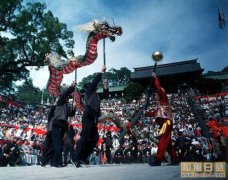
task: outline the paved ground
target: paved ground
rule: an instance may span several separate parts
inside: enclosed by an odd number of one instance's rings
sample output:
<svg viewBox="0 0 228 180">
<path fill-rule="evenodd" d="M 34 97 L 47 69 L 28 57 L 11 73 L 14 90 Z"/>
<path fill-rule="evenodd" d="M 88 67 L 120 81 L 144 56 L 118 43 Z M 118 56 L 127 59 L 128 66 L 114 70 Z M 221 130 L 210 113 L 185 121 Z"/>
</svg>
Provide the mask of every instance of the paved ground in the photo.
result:
<svg viewBox="0 0 228 180">
<path fill-rule="evenodd" d="M 0 167 L 0 179 L 3 180 L 34 180 L 47 180 L 45 179 L 52 180 L 50 179 L 75 180 L 178 180 L 182 179 L 189 180 L 194 180 L 191 178 L 180 178 L 180 166 L 168 166 L 164 165 L 159 167 L 152 167 L 146 164 L 128 164 L 130 165 L 122 164 L 118 165 L 114 164 L 112 165 L 96 165 L 88 167 L 84 167 L 76 169 L 75 166 L 71 165 L 63 168 L 56 168 L 48 166 L 44 168 L 40 166 L 13 167 Z M 221 180 L 225 178 L 202 178 L 208 180 L 216 179 Z"/>
</svg>

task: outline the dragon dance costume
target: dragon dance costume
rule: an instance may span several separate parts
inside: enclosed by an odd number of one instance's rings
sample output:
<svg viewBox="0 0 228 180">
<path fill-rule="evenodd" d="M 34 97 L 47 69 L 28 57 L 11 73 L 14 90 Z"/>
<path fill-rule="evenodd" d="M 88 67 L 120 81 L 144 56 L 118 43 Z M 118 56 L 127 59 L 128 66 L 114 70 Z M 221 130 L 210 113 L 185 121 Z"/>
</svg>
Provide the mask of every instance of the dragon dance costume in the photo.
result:
<svg viewBox="0 0 228 180">
<path fill-rule="evenodd" d="M 101 22 L 97 20 L 92 20 L 92 21 L 79 27 L 81 31 L 84 31 L 89 33 L 86 44 L 86 51 L 84 55 L 80 55 L 76 57 L 74 57 L 69 60 L 65 61 L 61 59 L 60 55 L 55 52 L 51 52 L 50 54 L 47 54 L 46 59 L 48 63 L 50 75 L 49 80 L 47 84 L 47 87 L 49 94 L 55 97 L 60 97 L 60 87 L 64 74 L 68 74 L 73 72 L 75 70 L 84 66 L 87 66 L 91 64 L 96 60 L 98 55 L 97 51 L 97 47 L 98 43 L 101 39 L 108 38 L 112 41 L 115 41 L 115 36 L 122 36 L 122 28 L 118 26 L 115 26 L 114 21 L 113 22 L 114 26 L 110 26 L 107 21 Z M 79 92 L 75 90 L 74 95 L 74 102 L 76 102 L 76 107 L 80 109 L 81 111 L 85 111 L 87 109 L 82 105 L 81 101 L 81 96 Z M 52 140 L 56 141 L 58 139 L 53 136 Z M 59 112 L 59 116 L 65 115 L 61 112 Z M 60 149 L 59 143 L 62 139 L 59 138 L 58 147 Z M 57 162 L 55 166 L 59 166 Z M 58 149 L 58 154 L 60 151 Z"/>
<path fill-rule="evenodd" d="M 58 97 L 59 93 L 59 91 L 63 76 L 63 74 L 67 74 L 71 73 L 75 70 L 84 66 L 87 66 L 93 63 L 94 63 L 98 56 L 97 49 L 98 42 L 102 39 L 106 38 L 110 38 L 111 41 L 115 41 L 115 35 L 120 36 L 122 35 L 122 28 L 117 26 L 115 26 L 111 27 L 107 22 L 100 22 L 96 20 L 94 20 L 84 25 L 80 26 L 80 30 L 83 31 L 89 32 L 89 33 L 86 44 L 86 51 L 84 55 L 80 55 L 76 57 L 72 57 L 71 59 L 66 61 L 62 60 L 60 56 L 55 52 L 51 52 L 51 53 L 47 55 L 46 59 L 49 64 L 49 69 L 50 75 L 49 80 L 47 84 L 47 87 L 49 94 L 55 97 Z"/>
</svg>

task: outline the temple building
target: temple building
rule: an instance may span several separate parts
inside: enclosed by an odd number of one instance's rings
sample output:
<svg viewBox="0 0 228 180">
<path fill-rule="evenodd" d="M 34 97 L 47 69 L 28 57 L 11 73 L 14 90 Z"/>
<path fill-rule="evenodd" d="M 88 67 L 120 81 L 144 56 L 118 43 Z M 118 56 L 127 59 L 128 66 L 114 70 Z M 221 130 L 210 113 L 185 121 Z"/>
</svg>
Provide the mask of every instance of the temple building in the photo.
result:
<svg viewBox="0 0 228 180">
<path fill-rule="evenodd" d="M 189 86 L 191 87 L 194 81 L 200 78 L 204 69 L 202 69 L 199 62 L 197 62 L 197 58 L 193 60 L 183 61 L 179 62 L 163 64 L 158 64 L 156 68 L 156 74 L 159 78 L 160 82 L 164 88 L 165 88 L 168 93 L 177 92 L 178 88 L 182 86 Z M 132 72 L 131 77 L 132 81 L 138 82 L 139 83 L 144 86 L 144 87 L 149 85 L 151 81 L 152 77 L 152 73 L 154 70 L 154 66 L 148 66 L 146 67 L 142 67 L 134 68 L 134 72 Z"/>
</svg>

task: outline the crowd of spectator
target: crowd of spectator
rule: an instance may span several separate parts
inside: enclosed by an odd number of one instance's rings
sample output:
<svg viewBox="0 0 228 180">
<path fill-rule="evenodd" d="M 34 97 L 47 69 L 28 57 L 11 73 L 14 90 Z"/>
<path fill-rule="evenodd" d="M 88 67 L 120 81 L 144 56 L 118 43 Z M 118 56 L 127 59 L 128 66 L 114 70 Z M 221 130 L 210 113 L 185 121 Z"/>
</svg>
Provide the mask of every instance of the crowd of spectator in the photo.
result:
<svg viewBox="0 0 228 180">
<path fill-rule="evenodd" d="M 157 140 L 159 137 L 159 129 L 155 122 L 155 118 L 146 116 L 147 111 L 156 111 L 157 104 L 152 95 L 149 106 L 138 119 L 136 125 L 132 127 L 131 120 L 137 115 L 137 111 L 147 102 L 145 94 L 140 100 L 134 100 L 128 104 L 123 98 L 106 99 L 102 100 L 101 105 L 102 116 L 98 125 L 100 138 L 98 144 L 90 158 L 90 164 L 111 163 L 147 163 L 151 156 L 157 153 Z M 34 107 L 29 105 L 24 107 L 17 107 L 15 106 L 0 108 L 0 166 L 31 165 L 40 165 L 42 160 L 42 152 L 46 129 L 48 112 L 49 108 L 41 106 Z M 173 116 L 173 124 L 172 141 L 176 148 L 181 161 L 201 161 L 222 160 L 224 155 L 222 150 L 225 146 L 223 130 L 219 130 L 219 137 L 212 136 L 206 137 L 202 132 L 202 128 L 199 123 L 188 102 L 189 94 L 182 94 L 178 93 L 169 95 L 169 100 L 172 108 Z M 209 99 L 206 104 L 204 98 L 198 97 L 194 99 L 198 109 L 204 111 L 205 123 L 208 124 L 213 117 L 220 123 L 224 123 L 223 126 L 226 127 L 225 120 L 228 116 L 228 95 L 218 97 Z M 68 121 L 73 125 L 73 129 L 77 132 L 80 132 L 81 126 L 81 113 L 79 110 L 75 116 Z M 169 162 L 168 153 L 163 161 Z M 123 131 L 127 131 L 122 138 L 120 138 Z M 78 137 L 73 140 L 77 141 Z"/>
</svg>

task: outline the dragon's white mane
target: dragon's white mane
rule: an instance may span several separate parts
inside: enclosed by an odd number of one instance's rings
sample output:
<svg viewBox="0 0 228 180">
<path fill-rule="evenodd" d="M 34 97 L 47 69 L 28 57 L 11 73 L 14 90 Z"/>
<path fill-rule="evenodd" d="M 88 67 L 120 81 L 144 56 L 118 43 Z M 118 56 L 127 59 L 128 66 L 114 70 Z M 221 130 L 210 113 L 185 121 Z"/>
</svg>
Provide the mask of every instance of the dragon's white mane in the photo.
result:
<svg viewBox="0 0 228 180">
<path fill-rule="evenodd" d="M 93 20 L 85 24 L 81 25 L 80 25 L 76 28 L 80 31 L 91 32 L 95 30 L 95 26 L 93 26 L 100 23 L 97 19 L 93 19 Z"/>
</svg>

